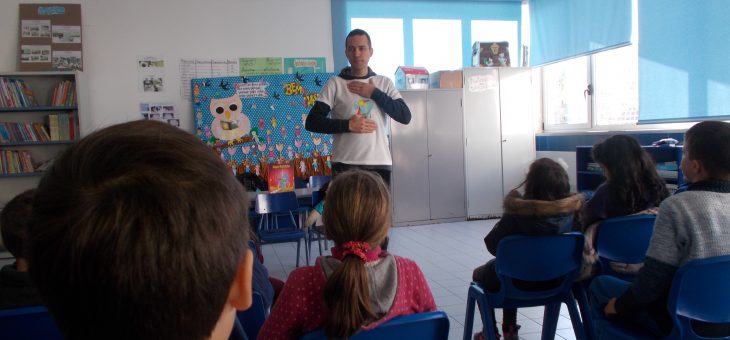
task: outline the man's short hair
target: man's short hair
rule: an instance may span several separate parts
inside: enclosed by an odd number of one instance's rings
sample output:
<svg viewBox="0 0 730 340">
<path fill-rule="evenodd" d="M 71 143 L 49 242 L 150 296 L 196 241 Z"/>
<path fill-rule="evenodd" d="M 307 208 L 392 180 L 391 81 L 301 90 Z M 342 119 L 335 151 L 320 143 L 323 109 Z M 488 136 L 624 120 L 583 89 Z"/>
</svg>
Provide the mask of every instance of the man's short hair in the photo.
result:
<svg viewBox="0 0 730 340">
<path fill-rule="evenodd" d="M 365 30 L 359 29 L 353 29 L 353 30 L 349 32 L 346 38 L 345 45 L 346 49 L 347 47 L 347 43 L 349 38 L 353 36 L 362 35 L 366 36 L 367 38 L 368 43 L 368 47 L 372 48 L 371 39 L 369 35 Z"/>
<path fill-rule="evenodd" d="M 686 131 L 685 136 L 685 141 L 689 148 L 689 153 L 690 159 L 699 161 L 707 172 L 710 179 L 726 179 L 730 174 L 730 123 L 718 121 L 704 121 L 696 124 Z"/>
<path fill-rule="evenodd" d="M 0 214 L 0 228 L 3 244 L 12 255 L 16 258 L 26 258 L 26 237 L 27 226 L 32 210 L 32 202 L 36 189 L 30 189 L 19 194 L 9 201 L 5 206 Z"/>
<path fill-rule="evenodd" d="M 33 236 L 29 244 L 29 267 L 31 276 L 48 308 L 67 337 L 77 339 L 200 339 L 209 337 L 228 301 L 229 292 L 244 254 L 248 237 L 247 214 L 247 196 L 228 168 L 214 152 L 193 135 L 164 123 L 140 120 L 108 127 L 89 135 L 73 145 L 59 157 L 40 183 L 29 228 Z"/>
</svg>

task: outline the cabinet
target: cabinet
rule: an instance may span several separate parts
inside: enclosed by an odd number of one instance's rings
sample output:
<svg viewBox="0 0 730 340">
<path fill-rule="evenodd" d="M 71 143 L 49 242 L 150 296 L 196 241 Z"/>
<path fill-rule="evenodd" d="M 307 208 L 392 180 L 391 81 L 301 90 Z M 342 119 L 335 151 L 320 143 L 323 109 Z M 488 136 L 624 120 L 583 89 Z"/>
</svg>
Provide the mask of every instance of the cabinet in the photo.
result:
<svg viewBox="0 0 730 340">
<path fill-rule="evenodd" d="M 54 158 L 80 136 L 79 116 L 81 108 L 78 96 L 81 81 L 80 72 L 14 72 L 4 73 L 0 72 L 0 77 L 6 80 L 13 79 L 13 83 L 4 89 L 0 85 L 0 95 L 5 96 L 0 111 L 0 152 L 3 169 L 0 173 L 0 203 L 3 204 L 22 191 L 36 187 L 45 167 L 50 164 Z M 33 100 L 27 97 L 19 100 L 16 92 L 14 98 L 11 92 L 13 88 L 17 89 L 20 80 L 32 94 Z M 66 87 L 66 96 L 62 100 L 63 93 L 54 93 L 55 89 L 64 81 L 71 82 Z M 26 159 L 25 168 L 18 169 L 16 161 L 21 163 Z M 51 139 L 50 123 L 54 126 L 54 134 L 55 140 Z M 54 106 L 54 94 L 58 96 Z M 72 88 L 74 93 L 68 93 Z"/>
<path fill-rule="evenodd" d="M 396 225 L 418 224 L 430 221 L 464 220 L 465 216 L 465 183 L 463 163 L 463 115 L 461 107 L 462 89 L 435 89 L 426 91 L 420 90 L 405 90 L 401 92 L 412 114 L 411 124 L 405 125 L 395 123 L 391 125 L 392 136 L 391 141 L 393 161 L 392 184 L 394 212 L 394 221 Z"/>
<path fill-rule="evenodd" d="M 530 163 L 535 159 L 535 141 L 531 102 L 531 73 L 529 69 L 515 68 L 468 68 L 463 70 L 464 87 L 456 89 L 411 90 L 401 92 L 412 113 L 410 125 L 393 124 L 391 142 L 393 161 L 392 186 L 394 201 L 394 220 L 396 225 L 446 221 L 450 219 L 475 219 L 501 216 L 503 196 L 522 182 Z"/>
<path fill-rule="evenodd" d="M 465 149 L 465 162 L 467 217 L 471 219 L 501 217 L 503 196 L 522 182 L 529 166 L 536 156 L 531 89 L 531 70 L 526 68 L 464 68 L 463 106 Z"/>
<path fill-rule="evenodd" d="M 671 191 L 684 184 L 684 180 L 680 165 L 683 153 L 683 146 L 642 146 L 651 156 L 657 165 L 657 170 L 660 176 L 665 179 L 667 186 Z M 576 146 L 576 183 L 578 192 L 593 192 L 605 179 L 599 166 L 593 160 L 591 155 L 592 151 L 592 146 Z"/>
</svg>

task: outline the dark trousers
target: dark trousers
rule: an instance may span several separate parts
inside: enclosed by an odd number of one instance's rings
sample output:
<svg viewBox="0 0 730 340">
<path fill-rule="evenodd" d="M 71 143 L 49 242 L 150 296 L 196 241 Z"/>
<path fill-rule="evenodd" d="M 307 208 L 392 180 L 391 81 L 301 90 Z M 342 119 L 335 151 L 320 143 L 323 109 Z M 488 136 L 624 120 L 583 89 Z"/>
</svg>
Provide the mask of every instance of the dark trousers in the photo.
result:
<svg viewBox="0 0 730 340">
<path fill-rule="evenodd" d="M 387 169 L 379 168 L 375 168 L 371 166 L 361 165 L 355 165 L 336 162 L 334 163 L 332 168 L 333 178 L 337 176 L 337 174 L 347 171 L 347 170 L 358 169 L 369 171 L 379 175 L 384 181 L 386 185 L 390 188 L 390 184 L 391 170 Z"/>
<path fill-rule="evenodd" d="M 499 291 L 501 285 L 495 269 L 495 259 L 491 259 L 486 264 L 476 268 L 473 272 L 473 280 L 477 282 L 488 291 L 493 293 Z M 502 325 L 515 325 L 516 321 L 517 309 L 507 308 L 503 308 L 503 318 Z M 496 324 L 496 320 L 493 308 L 490 312 L 492 313 L 492 318 L 495 324 L 495 329 L 497 329 Z"/>
</svg>

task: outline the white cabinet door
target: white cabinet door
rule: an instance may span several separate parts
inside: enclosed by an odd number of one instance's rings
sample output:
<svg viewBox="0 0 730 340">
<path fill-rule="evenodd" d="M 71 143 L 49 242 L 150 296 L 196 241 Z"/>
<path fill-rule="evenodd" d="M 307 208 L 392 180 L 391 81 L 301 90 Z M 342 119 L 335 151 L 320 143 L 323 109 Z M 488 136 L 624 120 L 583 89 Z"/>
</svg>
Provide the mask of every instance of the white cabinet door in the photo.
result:
<svg viewBox="0 0 730 340">
<path fill-rule="evenodd" d="M 430 219 L 429 204 L 429 186 L 428 163 L 427 134 L 427 91 L 402 91 L 401 93 L 412 114 L 411 124 L 405 125 L 395 122 L 391 122 L 391 146 L 393 161 L 393 165 L 391 189 L 393 195 L 394 217 L 394 224 L 405 224 L 412 221 L 426 221 Z"/>
<path fill-rule="evenodd" d="M 465 195 L 464 156 L 463 127 L 463 112 L 461 107 L 462 89 L 435 89 L 428 91 L 428 131 L 430 210 L 431 220 L 455 218 L 464 218 L 466 212 Z"/>
<path fill-rule="evenodd" d="M 463 101 L 465 145 L 465 166 L 467 206 L 467 218 L 474 218 L 492 217 L 501 215 L 502 210 L 503 186 L 502 182 L 500 118 L 499 90 L 499 79 L 498 70 L 494 68 L 464 68 L 464 97 Z"/>
<path fill-rule="evenodd" d="M 534 161 L 536 154 L 534 130 L 535 126 L 532 113 L 531 72 L 528 68 L 499 68 L 500 80 L 500 97 L 502 148 L 503 195 L 518 186 L 524 179 L 530 164 Z"/>
</svg>

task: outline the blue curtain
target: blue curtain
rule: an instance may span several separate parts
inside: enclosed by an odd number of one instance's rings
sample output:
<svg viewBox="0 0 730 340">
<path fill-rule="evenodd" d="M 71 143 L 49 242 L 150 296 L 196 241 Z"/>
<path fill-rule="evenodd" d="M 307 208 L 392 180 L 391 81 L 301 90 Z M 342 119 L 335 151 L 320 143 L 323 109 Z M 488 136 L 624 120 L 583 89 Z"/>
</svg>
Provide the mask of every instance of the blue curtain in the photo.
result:
<svg viewBox="0 0 730 340">
<path fill-rule="evenodd" d="M 724 120 L 730 119 L 730 70 L 729 64 L 730 48 L 728 41 L 730 34 L 730 1 L 724 0 L 678 1 L 641 0 L 639 4 L 639 63 L 640 123 L 676 122 L 713 119 Z"/>
<path fill-rule="evenodd" d="M 477 1 L 473 0 L 331 0 L 332 30 L 334 64 L 335 72 L 348 65 L 344 52 L 345 48 L 344 43 L 345 38 L 351 28 L 349 23 L 351 18 L 400 18 L 404 19 L 405 65 L 413 65 L 412 19 L 462 19 L 462 45 L 463 67 L 471 66 L 471 20 L 498 20 L 517 21 L 521 27 L 521 0 L 507 0 L 497 1 L 481 0 Z M 518 65 L 518 56 L 513 59 L 513 64 Z M 521 34 L 517 35 L 521 44 Z"/>
<path fill-rule="evenodd" d="M 629 44 L 631 36 L 631 0 L 532 0 L 529 2 L 530 12 L 531 51 L 529 59 L 532 66 L 538 66 Z"/>
</svg>

